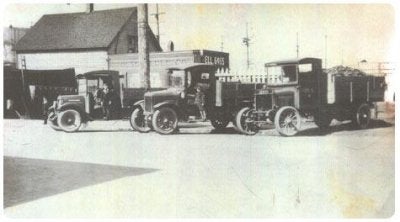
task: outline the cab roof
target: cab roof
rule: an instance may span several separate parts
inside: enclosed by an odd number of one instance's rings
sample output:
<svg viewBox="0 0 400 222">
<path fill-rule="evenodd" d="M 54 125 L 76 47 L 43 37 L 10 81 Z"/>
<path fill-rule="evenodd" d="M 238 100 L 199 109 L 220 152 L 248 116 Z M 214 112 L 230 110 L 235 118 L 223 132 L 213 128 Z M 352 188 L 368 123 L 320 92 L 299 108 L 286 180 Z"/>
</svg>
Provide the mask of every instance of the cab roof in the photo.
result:
<svg viewBox="0 0 400 222">
<path fill-rule="evenodd" d="M 177 65 L 179 66 L 168 67 L 167 70 L 186 70 L 199 67 L 212 68 L 216 68 L 214 69 L 218 68 L 216 66 L 212 64 L 198 63 L 189 63 L 191 64 Z"/>
<path fill-rule="evenodd" d="M 299 58 L 284 60 L 275 61 L 271 62 L 265 64 L 265 67 L 274 66 L 284 65 L 291 64 L 297 64 L 314 63 L 321 63 L 322 61 L 322 60 L 318 58 L 306 57 L 304 58 Z"/>
</svg>

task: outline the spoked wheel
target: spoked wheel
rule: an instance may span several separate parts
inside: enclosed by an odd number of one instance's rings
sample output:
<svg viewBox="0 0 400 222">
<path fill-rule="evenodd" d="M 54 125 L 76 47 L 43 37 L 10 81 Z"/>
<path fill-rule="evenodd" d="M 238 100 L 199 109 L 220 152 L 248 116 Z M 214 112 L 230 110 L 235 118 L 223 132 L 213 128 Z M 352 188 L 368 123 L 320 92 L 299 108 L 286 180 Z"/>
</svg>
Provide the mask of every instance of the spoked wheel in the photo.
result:
<svg viewBox="0 0 400 222">
<path fill-rule="evenodd" d="M 140 132 L 148 132 L 151 130 L 150 127 L 146 126 L 145 121 L 145 117 L 143 113 L 143 109 L 139 107 L 138 107 L 136 108 L 135 108 L 131 115 L 130 120 L 131 127 L 135 130 L 139 131 Z"/>
<path fill-rule="evenodd" d="M 171 134 L 175 132 L 177 128 L 178 122 L 178 120 L 176 112 L 172 109 L 168 107 L 164 107 L 160 109 L 155 111 L 153 115 L 152 121 L 152 125 L 153 125 L 155 131 L 161 134 Z"/>
<path fill-rule="evenodd" d="M 48 116 L 47 121 L 48 125 L 53 129 L 57 131 L 60 131 L 61 129 L 58 124 L 57 121 L 57 117 L 56 117 L 54 112 L 50 112 Z"/>
<path fill-rule="evenodd" d="M 255 110 L 248 108 L 250 107 L 244 107 L 238 112 L 235 119 L 235 123 L 239 132 L 248 135 L 253 135 L 255 134 L 259 131 L 259 127 L 253 122 L 251 117 L 252 113 Z"/>
<path fill-rule="evenodd" d="M 226 127 L 229 123 L 229 120 L 223 118 L 221 119 L 217 119 L 211 120 L 211 123 L 214 128 L 218 130 L 220 130 L 226 128 Z"/>
<path fill-rule="evenodd" d="M 274 122 L 276 130 L 282 135 L 285 136 L 293 136 L 297 134 L 300 129 L 301 123 L 301 118 L 299 112 L 293 107 L 289 106 L 285 106 L 285 107 L 280 108 L 277 113 L 276 113 Z"/>
<path fill-rule="evenodd" d="M 66 110 L 60 113 L 60 114 L 57 121 L 58 125 L 63 131 L 68 132 L 73 132 L 77 131 L 80 127 L 82 122 L 80 114 L 78 111 L 71 109 L 70 110 Z"/>
<path fill-rule="evenodd" d="M 364 103 L 365 104 L 360 105 L 355 114 L 355 116 L 353 120 L 352 120 L 355 126 L 361 129 L 365 129 L 368 127 L 370 120 L 371 116 L 370 109 L 369 105 Z"/>
</svg>

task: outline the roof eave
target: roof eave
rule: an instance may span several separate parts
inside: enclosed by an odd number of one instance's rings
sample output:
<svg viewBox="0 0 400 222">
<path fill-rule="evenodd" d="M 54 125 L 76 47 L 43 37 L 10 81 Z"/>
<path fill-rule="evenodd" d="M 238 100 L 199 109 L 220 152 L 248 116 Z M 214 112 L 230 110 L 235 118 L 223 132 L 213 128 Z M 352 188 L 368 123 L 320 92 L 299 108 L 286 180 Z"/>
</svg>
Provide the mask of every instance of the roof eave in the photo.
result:
<svg viewBox="0 0 400 222">
<path fill-rule="evenodd" d="M 16 49 L 16 53 L 18 54 L 25 53 L 44 53 L 65 52 L 73 52 L 80 51 L 78 52 L 96 51 L 108 51 L 109 48 L 107 47 L 94 47 L 90 48 L 70 48 L 66 49 L 61 48 L 49 49 Z"/>
</svg>

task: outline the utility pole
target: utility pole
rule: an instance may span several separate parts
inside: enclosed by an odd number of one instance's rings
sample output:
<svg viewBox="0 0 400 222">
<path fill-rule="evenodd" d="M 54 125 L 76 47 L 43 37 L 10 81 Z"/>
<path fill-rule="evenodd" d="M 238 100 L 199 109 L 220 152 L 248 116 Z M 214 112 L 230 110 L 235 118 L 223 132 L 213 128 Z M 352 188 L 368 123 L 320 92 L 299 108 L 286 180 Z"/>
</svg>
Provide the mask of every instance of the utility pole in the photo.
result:
<svg viewBox="0 0 400 222">
<path fill-rule="evenodd" d="M 157 3 L 156 5 L 156 13 L 150 14 L 155 17 L 156 21 L 157 28 L 157 32 L 156 37 L 159 43 L 160 43 L 160 37 L 159 22 L 159 16 L 166 13 L 162 12 L 159 12 L 159 8 Z"/>
<path fill-rule="evenodd" d="M 297 58 L 299 58 L 299 46 L 298 35 L 298 31 L 296 34 L 296 50 Z"/>
<path fill-rule="evenodd" d="M 328 36 L 326 34 L 325 36 L 325 69 L 327 69 L 327 40 Z"/>
<path fill-rule="evenodd" d="M 247 70 L 249 69 L 250 65 L 249 51 L 250 43 L 251 39 L 249 38 L 248 31 L 248 23 L 246 23 L 246 37 L 242 40 L 245 46 L 246 46 L 247 54 Z"/>
<path fill-rule="evenodd" d="M 143 76 L 143 79 L 142 84 L 145 89 L 145 91 L 149 91 L 150 89 L 150 66 L 149 55 L 148 32 L 148 5 L 146 4 L 138 4 L 137 8 L 138 14 L 138 50 L 139 70 L 139 74 Z"/>
</svg>

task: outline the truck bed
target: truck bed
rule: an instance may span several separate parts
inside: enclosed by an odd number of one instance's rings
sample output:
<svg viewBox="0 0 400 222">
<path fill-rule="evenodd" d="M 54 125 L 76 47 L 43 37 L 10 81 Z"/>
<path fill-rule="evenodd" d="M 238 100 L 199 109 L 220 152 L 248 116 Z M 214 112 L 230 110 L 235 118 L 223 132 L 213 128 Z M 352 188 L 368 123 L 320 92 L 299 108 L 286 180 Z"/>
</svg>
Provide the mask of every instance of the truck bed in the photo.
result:
<svg viewBox="0 0 400 222">
<path fill-rule="evenodd" d="M 216 106 L 224 106 L 228 104 L 231 105 L 238 105 L 238 103 L 250 103 L 253 101 L 256 89 L 260 89 L 266 84 L 260 83 L 251 83 L 229 82 L 225 82 L 217 81 L 216 88 Z"/>
<path fill-rule="evenodd" d="M 348 76 L 335 75 L 331 76 L 328 76 L 328 104 L 346 105 L 354 103 L 367 102 L 376 102 L 384 100 L 385 86 L 385 77 L 380 77 L 368 75 L 352 76 Z"/>
</svg>

